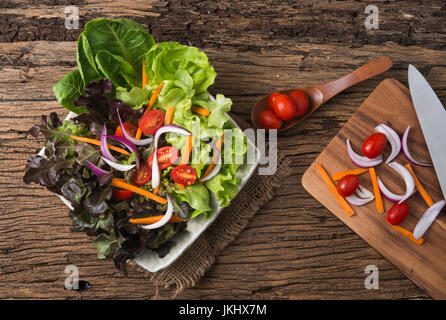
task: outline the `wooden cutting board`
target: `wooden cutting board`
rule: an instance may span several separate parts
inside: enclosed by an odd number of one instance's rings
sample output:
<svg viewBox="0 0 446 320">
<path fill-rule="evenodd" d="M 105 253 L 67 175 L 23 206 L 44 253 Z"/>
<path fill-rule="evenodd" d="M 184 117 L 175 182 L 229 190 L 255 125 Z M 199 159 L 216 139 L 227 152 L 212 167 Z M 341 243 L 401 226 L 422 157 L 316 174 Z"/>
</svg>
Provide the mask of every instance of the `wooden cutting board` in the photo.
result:
<svg viewBox="0 0 446 320">
<path fill-rule="evenodd" d="M 385 213 L 378 213 L 373 202 L 361 207 L 352 207 L 356 213 L 351 217 L 347 216 L 326 186 L 317 172 L 315 163 L 321 163 L 329 175 L 340 171 L 358 168 L 349 160 L 345 142 L 347 138 L 351 141 L 353 149 L 360 154 L 362 143 L 373 132 L 376 125 L 383 123 L 392 126 L 401 136 L 408 124 L 412 127 L 409 136 L 409 147 L 413 156 L 421 160 L 430 160 L 424 138 L 407 88 L 394 79 L 387 79 L 381 82 L 319 156 L 303 175 L 302 184 L 308 192 L 356 233 L 434 298 L 446 300 L 446 215 L 442 212 L 423 237 L 424 241 L 422 245 L 417 245 L 398 232 L 387 222 Z M 417 176 L 435 202 L 443 198 L 434 169 L 412 165 Z M 411 209 L 410 214 L 400 226 L 412 232 L 418 220 L 427 208 L 426 203 L 417 192 L 407 202 Z M 376 171 L 388 188 L 395 193 L 404 194 L 404 183 L 401 177 L 385 164 L 381 164 Z M 361 184 L 371 191 L 373 190 L 369 173 L 365 173 L 359 176 Z M 405 165 L 407 160 L 402 153 L 394 160 Z M 385 212 L 390 209 L 392 203 L 384 199 Z M 385 160 L 390 152 L 390 146 L 387 145 L 384 156 Z"/>
</svg>

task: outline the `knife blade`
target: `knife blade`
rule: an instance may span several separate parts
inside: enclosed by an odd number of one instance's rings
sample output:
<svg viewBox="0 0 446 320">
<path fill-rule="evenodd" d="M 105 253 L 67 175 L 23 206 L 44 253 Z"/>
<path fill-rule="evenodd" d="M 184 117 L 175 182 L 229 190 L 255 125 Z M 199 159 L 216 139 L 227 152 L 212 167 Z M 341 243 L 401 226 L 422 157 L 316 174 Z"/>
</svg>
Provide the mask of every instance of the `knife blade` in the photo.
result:
<svg viewBox="0 0 446 320">
<path fill-rule="evenodd" d="M 417 116 L 421 126 L 424 136 L 441 188 L 443 195 L 446 200 L 446 111 L 432 88 L 423 76 L 413 65 L 409 65 L 408 72 L 408 77 L 410 92 Z"/>
</svg>

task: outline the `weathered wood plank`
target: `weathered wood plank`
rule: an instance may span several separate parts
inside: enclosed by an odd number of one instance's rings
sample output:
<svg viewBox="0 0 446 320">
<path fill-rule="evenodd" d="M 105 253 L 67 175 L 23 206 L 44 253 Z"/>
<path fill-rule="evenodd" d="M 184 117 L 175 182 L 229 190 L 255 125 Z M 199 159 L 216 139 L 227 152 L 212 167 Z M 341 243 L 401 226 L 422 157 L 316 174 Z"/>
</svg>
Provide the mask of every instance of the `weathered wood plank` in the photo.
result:
<svg viewBox="0 0 446 320">
<path fill-rule="evenodd" d="M 69 1 L 78 6 L 81 17 L 81 30 L 67 30 L 63 27 L 65 0 L 26 1 L 10 0 L 0 2 L 0 43 L 0 52 L 0 197 L 0 298 L 151 298 L 155 288 L 137 272 L 132 272 L 126 277 L 115 269 L 112 262 L 97 259 L 95 249 L 84 234 L 70 232 L 67 208 L 56 197 L 39 186 L 23 184 L 22 177 L 26 159 L 40 148 L 42 144 L 24 136 L 24 132 L 43 115 L 55 110 L 61 117 L 68 113 L 53 100 L 52 85 L 75 66 L 75 41 L 86 21 L 94 17 L 131 17 L 147 26 L 158 41 L 175 40 L 185 43 L 189 41 L 205 50 L 219 75 L 210 93 L 222 93 L 234 99 L 234 113 L 248 120 L 251 106 L 262 95 L 279 88 L 319 83 L 334 79 L 381 55 L 390 55 L 396 64 L 387 74 L 361 84 L 336 97 L 302 124 L 287 132 L 279 141 L 279 147 L 292 159 L 294 172 L 283 184 L 272 201 L 262 208 L 236 241 L 223 251 L 210 271 L 194 288 L 186 290 L 179 298 L 207 299 L 214 298 L 297 298 L 428 298 L 426 294 L 307 194 L 300 184 L 301 175 L 377 84 L 386 77 L 394 77 L 407 85 L 407 63 L 414 63 L 427 77 L 442 100 L 446 100 L 445 45 L 445 2 L 440 0 L 416 3 L 409 1 L 374 1 L 380 11 L 380 30 L 366 31 L 363 25 L 365 3 L 353 1 L 321 1 L 315 4 L 308 0 L 297 3 L 249 1 L 113 1 Z M 65 267 L 71 263 L 79 267 L 81 278 L 90 282 L 93 287 L 85 292 L 75 292 L 63 289 Z M 364 289 L 364 267 L 370 264 L 378 265 L 380 272 L 380 290 Z"/>
</svg>

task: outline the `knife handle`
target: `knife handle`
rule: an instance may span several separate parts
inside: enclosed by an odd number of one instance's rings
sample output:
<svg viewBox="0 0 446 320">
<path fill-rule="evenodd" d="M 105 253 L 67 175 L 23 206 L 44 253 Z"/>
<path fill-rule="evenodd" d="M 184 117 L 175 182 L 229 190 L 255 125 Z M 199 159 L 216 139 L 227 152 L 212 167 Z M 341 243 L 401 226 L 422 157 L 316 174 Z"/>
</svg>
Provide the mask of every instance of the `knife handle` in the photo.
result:
<svg viewBox="0 0 446 320">
<path fill-rule="evenodd" d="M 368 79 L 380 74 L 390 69 L 393 65 L 393 61 L 387 56 L 383 56 L 372 61 L 360 67 L 352 72 L 341 78 L 336 80 L 316 87 L 321 91 L 323 96 L 321 104 L 326 102 L 334 96 L 348 88 L 361 82 Z"/>
</svg>

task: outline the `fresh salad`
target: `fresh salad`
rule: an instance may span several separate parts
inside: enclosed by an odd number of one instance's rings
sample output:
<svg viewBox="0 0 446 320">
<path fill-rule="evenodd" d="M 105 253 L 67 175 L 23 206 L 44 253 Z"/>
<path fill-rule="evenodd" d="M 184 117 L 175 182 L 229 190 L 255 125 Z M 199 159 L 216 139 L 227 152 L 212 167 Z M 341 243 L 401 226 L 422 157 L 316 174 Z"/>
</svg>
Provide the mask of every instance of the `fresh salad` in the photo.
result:
<svg viewBox="0 0 446 320">
<path fill-rule="evenodd" d="M 72 230 L 86 232 L 97 248 L 99 257 L 113 259 L 117 268 L 125 271 L 126 261 L 135 257 L 145 249 L 156 250 L 160 258 L 168 254 L 172 246 L 171 237 L 187 228 L 187 221 L 202 215 L 209 219 L 214 213 L 210 197 L 216 198 L 221 208 L 227 206 L 237 193 L 240 182 L 236 175 L 241 163 L 227 160 L 245 156 L 247 146 L 245 137 L 227 115 L 233 102 L 219 93 L 214 100 L 207 91 L 217 75 L 205 54 L 197 48 L 173 42 L 156 43 L 151 35 L 138 23 L 127 19 L 108 20 L 100 18 L 88 22 L 77 43 L 77 70 L 71 71 L 53 87 L 55 95 L 60 104 L 75 114 L 62 122 L 55 113 L 41 117 L 41 123 L 33 126 L 28 133 L 35 137 L 45 136 L 44 154 L 31 157 L 26 166 L 25 183 L 37 183 L 68 200 L 71 205 Z M 232 132 L 227 138 L 226 131 Z"/>
</svg>

